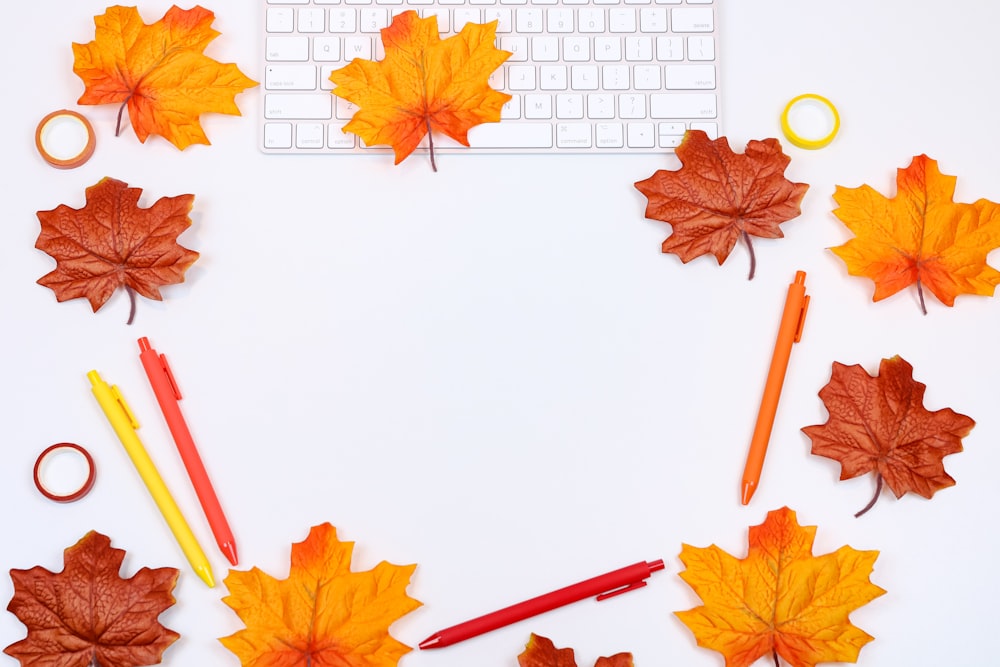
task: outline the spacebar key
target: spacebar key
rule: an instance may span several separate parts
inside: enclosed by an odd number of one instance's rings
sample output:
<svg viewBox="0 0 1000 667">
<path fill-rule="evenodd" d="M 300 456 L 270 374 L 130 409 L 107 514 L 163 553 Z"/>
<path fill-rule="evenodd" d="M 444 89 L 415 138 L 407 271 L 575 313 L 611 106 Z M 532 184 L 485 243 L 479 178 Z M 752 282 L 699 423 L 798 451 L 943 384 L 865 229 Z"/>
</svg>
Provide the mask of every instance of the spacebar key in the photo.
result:
<svg viewBox="0 0 1000 667">
<path fill-rule="evenodd" d="M 524 123 L 499 121 L 501 122 L 485 123 L 471 128 L 468 134 L 470 146 L 474 148 L 509 148 L 513 149 L 540 148 L 551 148 L 553 144 L 553 131 L 551 125 L 544 123 Z"/>
</svg>

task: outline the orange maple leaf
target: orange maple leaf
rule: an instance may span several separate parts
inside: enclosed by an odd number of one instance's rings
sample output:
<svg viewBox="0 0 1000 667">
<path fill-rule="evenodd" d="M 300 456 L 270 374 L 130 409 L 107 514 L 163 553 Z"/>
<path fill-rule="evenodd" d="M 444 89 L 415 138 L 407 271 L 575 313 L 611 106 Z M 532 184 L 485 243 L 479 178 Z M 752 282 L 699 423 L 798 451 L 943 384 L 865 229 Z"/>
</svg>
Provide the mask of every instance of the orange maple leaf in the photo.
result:
<svg viewBox="0 0 1000 667">
<path fill-rule="evenodd" d="M 415 11 L 409 10 L 397 15 L 389 26 L 381 30 L 385 59 L 377 62 L 357 58 L 346 66 L 331 73 L 329 80 L 337 85 L 331 92 L 359 107 L 344 130 L 358 135 L 368 145 L 390 145 L 394 148 L 396 165 L 412 153 L 424 136 L 428 136 L 431 163 L 434 170 L 433 133 L 440 132 L 468 147 L 468 130 L 482 122 L 499 122 L 502 105 L 511 99 L 510 95 L 491 89 L 487 79 L 512 53 L 494 48 L 497 21 L 482 25 L 468 22 L 459 33 L 441 41 L 436 17 L 420 18 Z"/>
<path fill-rule="evenodd" d="M 550 639 L 532 633 L 524 651 L 518 657 L 519 667 L 577 667 L 573 648 L 557 649 Z M 622 652 L 610 657 L 599 657 L 594 667 L 633 667 L 634 663 L 631 654 Z"/>
<path fill-rule="evenodd" d="M 813 557 L 812 548 L 816 528 L 799 526 L 794 511 L 786 508 L 769 512 L 763 524 L 749 528 L 748 557 L 738 560 L 716 546 L 700 548 L 683 545 L 680 557 L 686 568 L 679 576 L 694 589 L 705 605 L 675 613 L 693 632 L 700 646 L 718 651 L 724 655 L 726 667 L 748 667 L 763 656 L 771 655 L 777 667 L 779 655 L 793 667 L 812 667 L 819 662 L 856 662 L 861 647 L 874 638 L 850 623 L 848 613 L 883 594 L 884 590 L 870 582 L 869 577 L 879 551 L 861 551 L 845 546 L 830 554 Z"/>
<path fill-rule="evenodd" d="M 230 594 L 222 600 L 239 615 L 247 628 L 219 640 L 248 667 L 303 667 L 325 665 L 348 667 L 391 667 L 411 648 L 389 636 L 390 624 L 422 604 L 406 595 L 406 589 L 416 565 L 398 566 L 382 561 L 373 570 L 353 573 L 350 568 L 353 542 L 339 542 L 334 527 L 327 523 L 312 528 L 306 540 L 292 545 L 290 574 L 287 579 L 277 580 L 256 568 L 245 572 L 231 570 L 224 582 Z"/>
<path fill-rule="evenodd" d="M 143 22 L 135 7 L 114 6 L 107 9 L 105 14 L 95 17 L 95 40 L 87 44 L 73 43 L 74 71 L 84 82 L 85 90 L 77 103 L 85 105 L 120 103 L 116 136 L 121 130 L 122 113 L 127 106 L 132 127 L 143 144 L 151 133 L 161 135 L 181 150 L 195 143 L 210 144 L 198 120 L 202 113 L 211 112 L 240 115 L 234 96 L 257 83 L 242 74 L 235 64 L 222 64 L 203 54 L 205 47 L 221 33 L 210 28 L 215 14 L 199 6 L 189 10 L 171 7 L 160 21 L 148 25 Z"/>
<path fill-rule="evenodd" d="M 847 264 L 849 274 L 869 278 L 875 282 L 873 301 L 884 299 L 916 283 L 921 309 L 926 314 L 922 286 L 926 286 L 943 304 L 953 306 L 956 295 L 967 294 L 991 296 L 1000 280 L 1000 273 L 986 263 L 987 255 L 1000 245 L 1000 205 L 985 199 L 969 204 L 952 202 L 957 178 L 941 174 L 934 159 L 921 155 L 913 158 L 909 167 L 897 170 L 897 194 L 890 200 L 867 185 L 857 188 L 836 187 L 834 198 L 839 207 L 832 212 L 857 236 L 844 244 L 830 249 Z"/>
<path fill-rule="evenodd" d="M 137 203 L 142 191 L 115 179 L 106 177 L 86 190 L 86 205 L 80 210 L 61 205 L 52 210 L 36 212 L 42 228 L 34 247 L 46 252 L 57 261 L 56 268 L 36 282 L 53 290 L 58 301 L 87 297 L 95 313 L 119 286 L 124 286 L 130 297 L 131 307 L 128 323 L 132 322 L 135 310 L 135 293 L 161 301 L 160 286 L 183 282 L 185 272 L 200 255 L 178 244 L 176 238 L 192 224 L 188 216 L 195 198 L 190 194 L 161 198 L 149 208 L 140 208 Z"/>
<path fill-rule="evenodd" d="M 781 151 L 780 143 L 774 138 L 748 142 L 744 154 L 734 154 L 724 136 L 712 141 L 702 130 L 689 130 L 675 151 L 683 166 L 678 170 L 658 170 L 651 177 L 635 183 L 635 187 L 647 197 L 646 218 L 670 223 L 673 232 L 662 244 L 662 252 L 675 254 L 685 263 L 701 255 L 713 254 L 721 266 L 739 239 L 744 240 L 750 255 L 749 279 L 754 277 L 756 262 L 751 235 L 766 238 L 783 238 L 779 224 L 800 215 L 800 203 L 809 185 L 788 181 L 783 173 L 791 159 Z"/>
<path fill-rule="evenodd" d="M 803 432 L 812 440 L 812 453 L 839 461 L 841 465 L 841 480 L 850 479 L 874 471 L 877 482 L 874 497 L 856 516 L 862 515 L 872 507 L 881 494 L 883 479 L 897 498 L 910 491 L 929 499 L 938 490 L 955 484 L 955 480 L 944 470 L 942 457 L 962 451 L 962 438 L 969 434 L 975 423 L 972 419 L 947 408 L 931 412 L 922 405 L 926 385 L 912 379 L 912 365 L 897 355 L 881 361 L 877 376 L 872 377 L 859 365 L 847 366 L 834 361 L 830 382 L 818 393 L 829 413 L 826 424 L 803 427 Z"/>
<path fill-rule="evenodd" d="M 110 538 L 92 531 L 64 552 L 64 570 L 54 573 L 37 566 L 28 570 L 10 570 L 15 592 L 7 608 L 28 627 L 27 637 L 5 648 L 4 652 L 18 660 L 22 666 L 85 667 L 137 667 L 160 663 L 162 652 L 181 636 L 158 623 L 158 615 L 176 602 L 172 594 L 179 572 L 174 568 L 141 569 L 128 580 L 119 575 L 125 552 L 110 546 Z"/>
</svg>

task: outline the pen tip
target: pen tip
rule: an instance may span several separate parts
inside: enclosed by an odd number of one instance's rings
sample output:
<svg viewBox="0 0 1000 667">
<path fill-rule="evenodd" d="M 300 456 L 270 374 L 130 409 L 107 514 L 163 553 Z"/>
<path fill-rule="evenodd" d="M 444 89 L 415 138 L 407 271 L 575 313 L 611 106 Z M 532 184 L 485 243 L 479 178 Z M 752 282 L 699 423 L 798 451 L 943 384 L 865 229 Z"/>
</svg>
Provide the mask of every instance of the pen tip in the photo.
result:
<svg viewBox="0 0 1000 667">
<path fill-rule="evenodd" d="M 419 643 L 418 647 L 421 649 L 433 648 L 439 645 L 442 640 L 442 638 L 439 634 L 435 634 Z"/>
<path fill-rule="evenodd" d="M 742 493 L 742 505 L 748 505 L 751 499 L 754 494 L 756 487 L 755 483 L 749 482 L 744 482 Z"/>
<path fill-rule="evenodd" d="M 215 584 L 214 578 L 211 570 L 208 565 L 204 565 L 196 568 L 196 573 L 210 588 L 214 588 Z"/>
<path fill-rule="evenodd" d="M 238 565 L 238 558 L 235 545 L 231 542 L 228 542 L 220 544 L 220 549 L 227 559 L 234 567 Z"/>
</svg>

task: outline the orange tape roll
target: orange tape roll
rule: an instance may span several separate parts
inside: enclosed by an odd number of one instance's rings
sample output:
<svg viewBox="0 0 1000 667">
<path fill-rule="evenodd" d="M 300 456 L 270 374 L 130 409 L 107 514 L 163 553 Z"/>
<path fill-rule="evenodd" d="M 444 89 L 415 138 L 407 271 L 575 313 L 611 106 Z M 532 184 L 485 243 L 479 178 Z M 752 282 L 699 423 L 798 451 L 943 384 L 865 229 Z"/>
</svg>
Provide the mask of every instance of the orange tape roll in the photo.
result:
<svg viewBox="0 0 1000 667">
<path fill-rule="evenodd" d="M 74 111 L 64 109 L 52 112 L 44 117 L 38 124 L 35 135 L 36 148 L 43 158 L 52 166 L 63 169 L 75 168 L 87 162 L 93 154 L 96 144 L 95 134 L 91 123 L 82 115 Z"/>
</svg>

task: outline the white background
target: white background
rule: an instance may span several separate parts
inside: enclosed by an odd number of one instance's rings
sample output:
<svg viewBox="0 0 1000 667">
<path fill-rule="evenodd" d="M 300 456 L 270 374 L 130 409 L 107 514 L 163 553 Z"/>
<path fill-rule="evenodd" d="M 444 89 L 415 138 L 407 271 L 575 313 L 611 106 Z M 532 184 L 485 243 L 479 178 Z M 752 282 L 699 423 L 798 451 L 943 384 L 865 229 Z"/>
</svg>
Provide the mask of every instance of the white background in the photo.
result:
<svg viewBox="0 0 1000 667">
<path fill-rule="evenodd" d="M 409 592 L 425 605 L 392 626 L 393 635 L 412 646 L 441 627 L 639 560 L 664 558 L 668 566 L 645 589 L 601 603 L 582 602 L 444 650 L 408 653 L 400 667 L 513 667 L 531 631 L 576 649 L 582 667 L 602 656 L 630 650 L 640 667 L 723 665 L 720 654 L 701 648 L 673 613 L 699 603 L 677 575 L 682 542 L 745 555 L 747 529 L 784 504 L 796 510 L 801 524 L 818 526 L 816 554 L 843 546 L 881 551 L 871 580 L 889 592 L 851 615 L 856 624 L 877 638 L 860 652 L 866 665 L 982 665 L 994 655 L 1000 418 L 996 398 L 1000 302 L 964 295 L 949 309 L 930 298 L 924 317 L 912 289 L 872 304 L 872 282 L 851 276 L 829 249 L 851 235 L 831 213 L 834 184 L 895 193 L 895 171 L 923 152 L 958 179 L 957 201 L 1000 200 L 1000 134 L 996 129 L 999 4 L 982 0 L 728 1 L 721 8 L 725 132 L 734 148 L 780 134 L 778 116 L 787 99 L 809 90 L 832 98 L 843 115 L 842 131 L 831 147 L 811 152 L 790 147 L 789 179 L 810 184 L 801 216 L 783 225 L 785 239 L 756 241 L 758 277 L 747 282 L 748 254 L 740 244 L 721 268 L 711 257 L 684 264 L 659 250 L 670 226 L 644 219 L 645 199 L 632 184 L 678 162 L 672 155 L 556 157 L 440 155 L 436 174 L 419 154 L 394 167 L 389 156 L 307 158 L 262 155 L 255 147 L 259 88 L 237 97 L 244 117 L 209 115 L 202 121 L 213 144 L 180 151 L 158 137 L 141 145 L 130 130 L 114 138 L 114 106 L 82 108 L 98 130 L 97 154 L 79 170 L 56 171 L 33 150 L 34 125 L 49 111 L 74 105 L 84 87 L 72 71 L 71 42 L 90 42 L 103 2 L 16 3 L 5 10 L 0 292 L 3 304 L 0 568 L 62 568 L 62 551 L 93 528 L 127 551 L 125 576 L 144 566 L 180 568 L 177 601 L 160 619 L 183 637 L 164 653 L 165 665 L 239 665 L 217 639 L 243 627 L 221 597 L 193 575 L 91 394 L 85 375 L 92 367 L 121 388 L 144 424 L 139 432 L 222 578 L 227 574 L 140 367 L 136 339 L 143 335 L 170 358 L 185 398 L 183 408 L 237 536 L 242 567 L 286 577 L 290 547 L 323 521 L 356 543 L 355 569 L 383 561 L 418 564 Z M 931 410 L 950 407 L 978 421 L 961 452 L 944 460 L 958 484 L 929 499 L 885 495 L 867 516 L 852 518 L 873 494 L 873 478 L 839 482 L 839 464 L 811 454 L 801 427 L 827 420 L 818 394 L 836 361 L 876 371 L 880 359 L 898 354 L 912 363 Z M 193 225 L 180 242 L 202 254 L 182 285 L 164 288 L 164 302 L 141 301 L 132 327 L 124 291 L 94 315 L 84 299 L 61 303 L 36 282 L 55 262 L 35 246 L 38 210 L 84 205 L 84 190 L 107 175 L 144 189 L 143 206 L 165 196 L 194 193 Z M 802 342 L 795 347 L 759 493 L 747 508 L 739 504 L 739 481 L 786 288 L 797 269 L 805 270 L 812 303 Z M 98 461 L 98 481 L 90 496 L 67 506 L 47 501 L 31 485 L 31 465 L 44 446 L 66 439 L 86 445 Z M 207 53 L 260 80 L 259 11 L 248 0 L 214 0 L 218 37 Z M 25 628 L 12 614 L 0 614 L 0 646 L 22 639 Z M 148 1 L 139 8 L 148 23 L 162 17 L 170 2 Z M 0 602 L 14 594 L 7 574 L 0 578 Z"/>
</svg>

